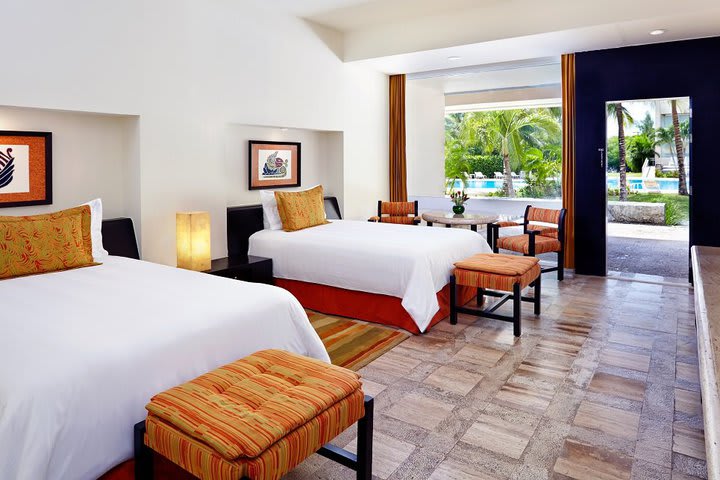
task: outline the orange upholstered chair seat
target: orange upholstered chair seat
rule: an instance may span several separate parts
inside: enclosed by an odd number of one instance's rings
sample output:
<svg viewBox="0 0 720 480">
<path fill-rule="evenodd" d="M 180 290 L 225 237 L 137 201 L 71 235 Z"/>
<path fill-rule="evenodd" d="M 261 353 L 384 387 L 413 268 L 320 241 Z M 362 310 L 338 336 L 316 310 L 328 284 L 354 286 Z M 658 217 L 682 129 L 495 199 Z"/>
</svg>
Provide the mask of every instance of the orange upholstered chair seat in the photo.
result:
<svg viewBox="0 0 720 480">
<path fill-rule="evenodd" d="M 201 479 L 236 480 L 244 477 L 263 480 L 280 478 L 362 417 L 365 413 L 363 393 L 358 375 L 349 370 L 280 350 L 266 350 L 254 354 L 154 396 L 147 406 L 148 413 L 144 441 L 149 448 Z"/>
<path fill-rule="evenodd" d="M 529 248 L 530 242 L 528 233 L 523 235 L 520 235 L 501 237 L 497 239 L 497 247 L 502 249 L 514 251 L 528 255 L 530 251 Z M 561 248 L 561 243 L 557 238 L 541 235 L 536 235 L 535 240 L 535 253 L 539 254 L 551 252 L 558 252 Z"/>
</svg>

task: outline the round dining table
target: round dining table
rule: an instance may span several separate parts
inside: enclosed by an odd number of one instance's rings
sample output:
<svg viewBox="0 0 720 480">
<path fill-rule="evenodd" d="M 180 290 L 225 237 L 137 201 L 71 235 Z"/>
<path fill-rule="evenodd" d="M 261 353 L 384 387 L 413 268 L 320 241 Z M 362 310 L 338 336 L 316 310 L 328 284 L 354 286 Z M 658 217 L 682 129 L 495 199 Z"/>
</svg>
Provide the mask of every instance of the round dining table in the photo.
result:
<svg viewBox="0 0 720 480">
<path fill-rule="evenodd" d="M 478 225 L 485 225 L 493 223 L 500 218 L 498 214 L 484 212 L 476 213 L 469 213 L 457 214 L 450 212 L 432 211 L 423 213 L 421 217 L 426 222 L 428 226 L 432 226 L 436 223 L 443 224 L 448 228 L 458 225 L 464 226 L 469 225 L 472 231 L 478 231 Z"/>
</svg>

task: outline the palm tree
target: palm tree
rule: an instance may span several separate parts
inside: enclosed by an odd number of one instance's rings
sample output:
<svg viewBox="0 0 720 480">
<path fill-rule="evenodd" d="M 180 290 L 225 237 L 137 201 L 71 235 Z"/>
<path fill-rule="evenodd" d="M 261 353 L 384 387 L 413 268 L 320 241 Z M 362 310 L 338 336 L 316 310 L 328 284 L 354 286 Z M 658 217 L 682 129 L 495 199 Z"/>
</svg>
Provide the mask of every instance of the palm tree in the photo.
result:
<svg viewBox="0 0 720 480">
<path fill-rule="evenodd" d="M 476 120 L 472 118 L 472 114 L 458 113 L 454 113 L 446 116 L 445 123 L 445 178 L 447 179 L 446 190 L 448 193 L 452 191 L 455 183 L 459 178 L 464 188 L 466 175 L 470 169 L 470 164 L 468 154 L 469 150 L 475 146 L 478 142 L 478 135 L 476 125 Z"/>
<path fill-rule="evenodd" d="M 619 165 L 620 178 L 619 179 L 619 201 L 627 201 L 627 164 L 625 140 L 625 136 L 624 129 L 625 125 L 631 125 L 635 122 L 626 108 L 622 106 L 621 102 L 607 103 L 607 112 L 609 116 L 616 118 L 618 126 Z"/>
<path fill-rule="evenodd" d="M 528 149 L 544 145 L 544 139 L 550 136 L 560 134 L 560 127 L 558 122 L 550 111 L 546 109 L 523 109 L 521 110 L 504 110 L 488 112 L 481 117 L 475 116 L 477 132 L 481 137 L 485 137 L 486 143 L 499 146 L 499 151 L 503 159 L 503 166 L 504 182 L 503 189 L 506 196 L 515 197 L 515 191 L 513 186 L 512 169 L 520 167 L 524 163 Z"/>
<path fill-rule="evenodd" d="M 681 195 L 688 195 L 686 175 L 685 168 L 684 151 L 682 135 L 680 125 L 677 108 L 677 99 L 671 99 L 671 108 L 674 142 L 677 156 L 678 174 L 678 193 Z"/>
</svg>

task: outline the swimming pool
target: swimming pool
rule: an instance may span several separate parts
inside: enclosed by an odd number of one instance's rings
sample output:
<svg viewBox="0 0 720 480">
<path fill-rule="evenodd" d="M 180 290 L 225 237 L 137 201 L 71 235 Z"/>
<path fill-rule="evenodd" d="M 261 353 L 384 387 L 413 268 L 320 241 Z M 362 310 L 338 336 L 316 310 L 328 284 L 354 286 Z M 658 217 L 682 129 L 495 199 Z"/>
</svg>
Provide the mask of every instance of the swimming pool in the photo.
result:
<svg viewBox="0 0 720 480">
<path fill-rule="evenodd" d="M 482 190 L 489 190 L 494 191 L 503 188 L 503 179 L 469 179 L 465 181 L 465 189 Z M 513 179 L 513 187 L 517 189 L 526 186 L 525 180 L 521 179 Z M 462 188 L 462 184 L 460 180 L 455 180 L 454 189 L 458 189 Z"/>
<path fill-rule="evenodd" d="M 500 190 L 503 186 L 503 179 L 469 179 L 465 181 L 465 190 L 489 192 Z M 655 180 L 661 192 L 669 193 L 678 191 L 678 178 L 656 178 Z M 628 187 L 633 191 L 642 191 L 646 190 L 644 183 L 642 178 L 628 178 Z M 607 189 L 617 189 L 620 181 L 617 177 L 607 178 Z M 527 182 L 523 179 L 513 179 L 513 188 L 518 189 L 526 186 Z M 461 180 L 455 180 L 454 189 L 461 189 L 462 185 Z"/>
<path fill-rule="evenodd" d="M 661 192 L 677 192 L 678 188 L 678 178 L 656 178 L 654 181 L 656 182 Z M 628 187 L 633 191 L 642 191 L 646 189 L 642 178 L 628 178 L 627 181 Z M 615 189 L 619 188 L 619 178 L 607 178 L 607 185 L 609 189 Z"/>
</svg>

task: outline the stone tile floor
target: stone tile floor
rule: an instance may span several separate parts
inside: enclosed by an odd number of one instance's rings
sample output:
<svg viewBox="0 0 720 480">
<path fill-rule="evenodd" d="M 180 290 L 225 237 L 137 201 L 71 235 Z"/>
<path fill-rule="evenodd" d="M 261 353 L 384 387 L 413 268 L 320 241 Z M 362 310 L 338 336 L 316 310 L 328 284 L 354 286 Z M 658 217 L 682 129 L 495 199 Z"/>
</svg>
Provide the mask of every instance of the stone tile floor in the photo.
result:
<svg viewBox="0 0 720 480">
<path fill-rule="evenodd" d="M 456 327 L 443 320 L 426 335 L 412 337 L 361 370 L 367 393 L 375 395 L 374 477 L 381 479 L 584 479 L 682 479 L 707 478 L 698 379 L 692 292 L 691 288 L 590 277 L 575 277 L 559 283 L 548 273 L 543 278 L 543 314 L 535 318 L 528 304 L 523 311 L 523 336 L 514 340 L 511 324 L 462 315 Z M 352 471 L 315 455 L 286 477 L 292 479 L 354 479 Z M 354 427 L 336 439 L 336 444 L 354 449 Z"/>
</svg>

